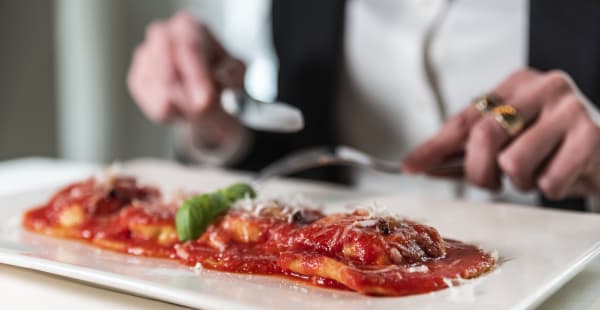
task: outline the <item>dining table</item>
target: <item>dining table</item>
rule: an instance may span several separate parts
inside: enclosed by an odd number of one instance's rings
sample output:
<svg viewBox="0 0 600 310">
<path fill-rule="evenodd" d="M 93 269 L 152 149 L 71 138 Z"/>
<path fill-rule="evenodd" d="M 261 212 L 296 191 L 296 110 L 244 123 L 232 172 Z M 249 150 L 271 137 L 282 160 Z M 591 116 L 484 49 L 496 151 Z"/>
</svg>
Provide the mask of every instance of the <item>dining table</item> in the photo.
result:
<svg viewBox="0 0 600 310">
<path fill-rule="evenodd" d="M 89 283 L 38 271 L 0 264 L 0 309 L 84 309 L 88 310 L 99 309 L 179 309 L 185 307 L 145 297 L 138 296 Z M 23 193 L 80 179 L 93 174 L 100 169 L 101 164 L 42 157 L 28 157 L 9 160 L 0 161 L 0 196 Z M 537 309 L 600 309 L 600 257 L 596 257 L 580 272 L 541 304 Z M 5 205 L 0 208 L 11 208 Z"/>
</svg>

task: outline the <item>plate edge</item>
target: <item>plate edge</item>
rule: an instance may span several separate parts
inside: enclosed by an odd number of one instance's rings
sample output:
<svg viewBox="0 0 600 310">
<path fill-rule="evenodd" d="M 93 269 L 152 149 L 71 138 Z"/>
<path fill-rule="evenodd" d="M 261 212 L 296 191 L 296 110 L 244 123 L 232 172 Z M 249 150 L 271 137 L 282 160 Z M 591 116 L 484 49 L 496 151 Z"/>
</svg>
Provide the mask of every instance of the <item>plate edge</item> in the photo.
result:
<svg viewBox="0 0 600 310">
<path fill-rule="evenodd" d="M 529 297 L 515 305 L 513 309 L 532 309 L 538 306 L 546 300 L 584 269 L 587 266 L 591 263 L 591 261 L 600 256 L 600 241 L 598 241 L 590 249 L 575 260 L 572 265 L 549 281 L 540 287 Z"/>
<path fill-rule="evenodd" d="M 256 310 L 261 308 L 230 301 L 226 301 L 212 296 L 200 293 L 191 293 L 181 290 L 174 293 L 166 286 L 148 281 L 136 279 L 132 280 L 120 274 L 93 269 L 64 263 L 31 256 L 27 256 L 26 260 L 22 259 L 25 255 L 0 248 L 0 263 L 12 266 L 45 273 L 77 280 L 94 285 L 98 285 L 103 288 L 114 291 L 171 303 L 178 305 L 196 308 L 209 309 L 231 309 Z M 167 298 L 157 298 L 157 296 L 162 296 Z M 208 302 L 197 302 L 203 300 Z"/>
</svg>

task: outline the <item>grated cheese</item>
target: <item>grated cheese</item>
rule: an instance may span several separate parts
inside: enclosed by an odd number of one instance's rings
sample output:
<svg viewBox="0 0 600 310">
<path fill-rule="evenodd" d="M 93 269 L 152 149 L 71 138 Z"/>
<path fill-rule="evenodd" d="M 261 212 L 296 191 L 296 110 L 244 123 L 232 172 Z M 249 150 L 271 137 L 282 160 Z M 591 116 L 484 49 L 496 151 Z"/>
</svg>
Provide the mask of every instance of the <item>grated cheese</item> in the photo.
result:
<svg viewBox="0 0 600 310">
<path fill-rule="evenodd" d="M 378 221 L 375 219 L 362 219 L 352 223 L 356 226 L 361 227 L 369 227 L 374 226 L 376 225 Z"/>
<path fill-rule="evenodd" d="M 218 250 L 222 252 L 226 249 L 226 245 L 220 240 L 218 240 L 218 236 L 216 232 L 213 232 L 209 234 L 209 240 L 211 244 L 217 248 L 218 248 Z"/>
<path fill-rule="evenodd" d="M 115 162 L 105 169 L 100 171 L 96 173 L 94 177 L 95 181 L 99 184 L 105 185 L 109 187 L 113 187 L 112 186 L 117 177 L 121 172 L 122 171 L 122 167 L 120 163 L 116 162 Z"/>
<path fill-rule="evenodd" d="M 185 260 L 189 259 L 190 255 L 189 254 L 180 244 L 176 244 L 174 247 L 174 248 L 176 252 L 177 256 Z"/>
<path fill-rule="evenodd" d="M 392 258 L 393 262 L 398 264 L 402 263 L 404 259 L 403 257 L 397 248 L 391 248 L 390 251 L 390 257 Z"/>
<path fill-rule="evenodd" d="M 411 273 L 420 272 L 418 273 L 428 272 L 429 270 L 428 266 L 424 265 L 421 265 L 417 266 L 412 266 L 408 268 L 407 267 L 407 272 Z"/>
</svg>

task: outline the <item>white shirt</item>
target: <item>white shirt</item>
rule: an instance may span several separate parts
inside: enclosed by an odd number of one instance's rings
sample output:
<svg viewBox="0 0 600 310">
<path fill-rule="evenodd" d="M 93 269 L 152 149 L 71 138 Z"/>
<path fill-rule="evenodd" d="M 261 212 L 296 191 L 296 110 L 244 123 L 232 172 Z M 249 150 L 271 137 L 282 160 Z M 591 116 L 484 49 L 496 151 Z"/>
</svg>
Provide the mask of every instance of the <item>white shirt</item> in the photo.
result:
<svg viewBox="0 0 600 310">
<path fill-rule="evenodd" d="M 466 107 L 473 98 L 489 91 L 515 70 L 526 66 L 528 22 L 528 0 L 401 0 L 347 0 L 343 66 L 340 77 L 338 101 L 338 113 L 342 142 L 383 158 L 398 161 L 420 143 L 437 132 L 446 117 L 457 113 Z M 369 190 L 397 192 L 412 195 L 430 195 L 434 193 L 440 198 L 457 197 L 457 183 L 421 178 L 390 176 L 368 171 L 355 171 L 356 186 Z M 443 105 L 436 101 L 432 84 L 425 71 L 425 56 L 430 63 L 437 80 Z M 506 193 L 511 200 L 531 204 L 535 203 L 535 195 L 517 195 L 512 189 Z M 464 193 L 470 198 L 486 199 L 495 198 L 480 190 L 469 189 Z M 426 35 L 433 30 L 429 53 L 425 52 Z"/>
</svg>

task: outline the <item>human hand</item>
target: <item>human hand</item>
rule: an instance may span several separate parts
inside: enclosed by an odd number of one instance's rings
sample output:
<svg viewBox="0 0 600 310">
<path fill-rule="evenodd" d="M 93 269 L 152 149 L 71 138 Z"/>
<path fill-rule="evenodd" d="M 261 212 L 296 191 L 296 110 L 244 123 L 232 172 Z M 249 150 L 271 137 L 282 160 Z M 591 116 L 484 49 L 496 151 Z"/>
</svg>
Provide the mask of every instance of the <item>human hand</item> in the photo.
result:
<svg viewBox="0 0 600 310">
<path fill-rule="evenodd" d="M 491 92 L 502 100 L 500 104 L 514 107 L 524 122 L 526 127 L 512 138 L 495 118 L 493 113 L 482 114 L 471 105 L 445 123 L 438 133 L 411 152 L 403 161 L 403 171 L 414 174 L 426 173 L 450 157 L 461 154 L 465 155 L 465 164 L 463 175 L 467 181 L 477 186 L 493 190 L 500 189 L 502 174 L 506 175 L 516 187 L 524 191 L 537 188 L 552 200 L 574 195 L 600 195 L 600 115 L 580 92 L 567 74 L 560 71 L 541 72 L 530 69 L 516 71 Z"/>
<path fill-rule="evenodd" d="M 156 122 L 165 122 L 177 119 L 184 119 L 189 121 L 210 120 L 221 125 L 228 123 L 232 125 L 235 121 L 222 112 L 218 103 L 221 90 L 226 87 L 242 89 L 245 66 L 241 61 L 231 56 L 217 40 L 205 25 L 186 12 L 179 12 L 167 21 L 155 21 L 147 27 L 145 40 L 136 48 L 129 71 L 127 82 L 129 90 L 137 104 L 148 118 Z"/>
</svg>

